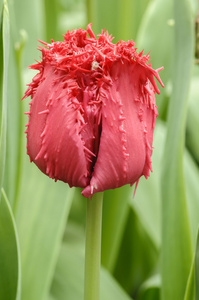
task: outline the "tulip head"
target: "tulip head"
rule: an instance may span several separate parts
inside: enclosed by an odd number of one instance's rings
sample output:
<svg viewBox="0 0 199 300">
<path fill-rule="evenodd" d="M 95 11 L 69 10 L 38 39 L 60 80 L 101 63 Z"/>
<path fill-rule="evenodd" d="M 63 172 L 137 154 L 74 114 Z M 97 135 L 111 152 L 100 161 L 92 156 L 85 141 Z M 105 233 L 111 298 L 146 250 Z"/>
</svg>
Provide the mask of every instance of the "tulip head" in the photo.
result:
<svg viewBox="0 0 199 300">
<path fill-rule="evenodd" d="M 157 112 L 155 100 L 155 93 L 160 93 L 154 77 L 163 85 L 158 74 L 158 70 L 153 70 L 148 61 L 150 56 L 137 53 L 133 41 L 122 42 L 113 45 L 111 36 L 106 32 L 102 31 L 97 40 L 89 24 L 86 30 L 80 29 L 65 33 L 63 42 L 43 43 L 45 47 L 40 47 L 42 54 L 42 60 L 30 68 L 40 70 L 29 85 L 24 97 L 31 96 L 29 119 L 26 132 L 27 136 L 27 153 L 40 170 L 51 178 L 68 183 L 70 187 L 74 186 L 83 188 L 82 194 L 86 197 L 90 197 L 95 193 L 129 184 L 134 184 L 143 175 L 147 178 L 152 170 L 151 162 L 153 135 Z"/>
</svg>

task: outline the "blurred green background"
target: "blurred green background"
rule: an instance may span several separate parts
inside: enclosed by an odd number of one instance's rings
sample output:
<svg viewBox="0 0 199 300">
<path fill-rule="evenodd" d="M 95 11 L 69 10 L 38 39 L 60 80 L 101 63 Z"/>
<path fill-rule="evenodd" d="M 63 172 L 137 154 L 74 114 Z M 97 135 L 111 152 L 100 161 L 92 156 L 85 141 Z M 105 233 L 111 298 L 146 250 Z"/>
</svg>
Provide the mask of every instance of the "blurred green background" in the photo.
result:
<svg viewBox="0 0 199 300">
<path fill-rule="evenodd" d="M 0 47 L 0 187 L 1 191 L 0 214 L 0 300 L 42 300 L 83 299 L 85 224 L 86 203 L 79 189 L 69 189 L 67 185 L 60 182 L 55 183 L 39 171 L 34 164 L 30 164 L 26 151 L 25 126 L 29 118 L 23 114 L 29 110 L 28 100 L 20 101 L 35 72 L 27 68 L 36 60 L 40 60 L 40 53 L 37 49 L 39 41 L 63 40 L 64 32 L 80 27 L 85 28 L 89 22 L 93 23 L 93 29 L 96 35 L 104 28 L 115 37 L 114 41 L 133 39 L 139 51 L 150 52 L 151 62 L 154 69 L 164 66 L 164 70 L 159 73 L 166 88 L 160 88 L 161 94 L 156 96 L 159 115 L 154 135 L 153 172 L 148 180 L 141 178 L 135 197 L 133 198 L 134 188 L 127 186 L 104 193 L 102 240 L 101 300 L 126 300 L 130 299 L 143 300 L 199 300 L 199 240 L 197 239 L 199 222 L 199 73 L 198 54 L 199 34 L 196 30 L 199 20 L 199 4 L 197 0 L 66 0 L 0 0 L 0 24 L 1 28 Z"/>
</svg>

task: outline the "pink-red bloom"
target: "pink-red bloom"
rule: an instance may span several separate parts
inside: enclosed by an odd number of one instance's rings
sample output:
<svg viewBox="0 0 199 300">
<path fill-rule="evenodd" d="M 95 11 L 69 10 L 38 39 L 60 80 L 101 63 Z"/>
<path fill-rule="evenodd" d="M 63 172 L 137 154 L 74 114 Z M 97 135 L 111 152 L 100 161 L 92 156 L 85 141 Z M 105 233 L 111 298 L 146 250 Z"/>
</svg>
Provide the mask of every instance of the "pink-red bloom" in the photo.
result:
<svg viewBox="0 0 199 300">
<path fill-rule="evenodd" d="M 151 161 L 153 134 L 157 113 L 155 98 L 155 93 L 159 93 L 154 77 L 163 85 L 157 72 L 162 69 L 154 70 L 148 62 L 150 56 L 137 53 L 133 41 L 123 42 L 112 44 L 112 37 L 102 30 L 97 40 L 91 29 L 90 23 L 85 31 L 80 29 L 65 33 L 63 42 L 41 43 L 45 46 L 40 48 L 43 60 L 30 67 L 39 71 L 30 84 L 23 98 L 31 96 L 29 119 L 27 126 L 27 152 L 32 160 L 43 173 L 56 180 L 61 180 L 72 186 L 84 188 L 82 193 L 86 198 L 97 192 L 119 187 L 128 183 L 133 184 L 143 175 L 147 178 L 151 169 Z"/>
</svg>

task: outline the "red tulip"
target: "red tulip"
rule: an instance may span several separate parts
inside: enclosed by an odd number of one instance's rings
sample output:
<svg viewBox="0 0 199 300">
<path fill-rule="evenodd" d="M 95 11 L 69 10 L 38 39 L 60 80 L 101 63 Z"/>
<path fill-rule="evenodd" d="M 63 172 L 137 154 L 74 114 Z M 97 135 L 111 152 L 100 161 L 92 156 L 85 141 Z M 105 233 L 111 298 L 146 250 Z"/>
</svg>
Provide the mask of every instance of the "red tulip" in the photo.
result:
<svg viewBox="0 0 199 300">
<path fill-rule="evenodd" d="M 133 41 L 123 42 L 113 44 L 111 36 L 106 32 L 102 31 L 97 41 L 89 23 L 87 31 L 80 29 L 65 33 L 63 42 L 43 43 L 45 47 L 40 47 L 42 54 L 42 61 L 29 67 L 40 71 L 33 79 L 23 97 L 31 96 L 29 119 L 27 126 L 27 152 L 32 160 L 43 173 L 56 180 L 61 180 L 68 183 L 70 187 L 74 186 L 84 188 L 82 194 L 86 197 L 92 196 L 94 193 L 134 183 L 143 175 L 147 178 L 152 170 L 151 163 L 153 134 L 157 113 L 155 98 L 155 93 L 159 93 L 154 77 L 163 85 L 158 74 L 161 69 L 153 70 L 148 61 L 150 56 L 137 53 Z"/>
</svg>

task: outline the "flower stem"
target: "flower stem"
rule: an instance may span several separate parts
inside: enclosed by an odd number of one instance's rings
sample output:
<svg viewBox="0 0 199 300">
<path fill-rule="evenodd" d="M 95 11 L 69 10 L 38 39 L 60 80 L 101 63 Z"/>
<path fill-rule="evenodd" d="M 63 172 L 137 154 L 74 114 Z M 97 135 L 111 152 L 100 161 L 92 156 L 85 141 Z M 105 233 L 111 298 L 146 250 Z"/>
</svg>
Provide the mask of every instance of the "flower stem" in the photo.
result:
<svg viewBox="0 0 199 300">
<path fill-rule="evenodd" d="M 99 300 L 100 298 L 99 294 L 100 286 L 100 276 L 101 254 L 101 231 L 102 215 L 103 193 L 98 193 L 93 196 L 92 200 L 88 198 L 87 201 L 87 206 L 86 229 L 86 237 L 85 260 L 85 274 L 84 295 L 84 300 Z"/>
</svg>

